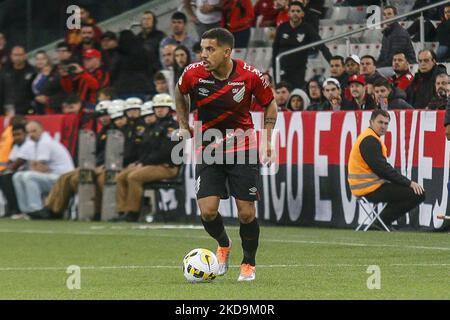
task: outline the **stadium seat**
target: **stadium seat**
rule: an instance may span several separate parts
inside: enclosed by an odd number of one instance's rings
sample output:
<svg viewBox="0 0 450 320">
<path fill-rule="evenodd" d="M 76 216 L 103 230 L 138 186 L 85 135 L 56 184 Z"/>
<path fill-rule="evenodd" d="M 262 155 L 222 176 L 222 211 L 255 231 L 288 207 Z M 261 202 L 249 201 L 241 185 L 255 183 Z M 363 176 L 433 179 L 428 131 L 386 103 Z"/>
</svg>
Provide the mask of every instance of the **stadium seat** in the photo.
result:
<svg viewBox="0 0 450 320">
<path fill-rule="evenodd" d="M 349 17 L 350 7 L 332 7 L 330 10 L 331 12 L 329 17 L 330 19 L 336 21 L 334 22 L 341 21 L 347 21 L 348 15 Z"/>
<path fill-rule="evenodd" d="M 375 222 L 377 219 L 386 231 L 390 232 L 389 228 L 385 224 L 380 217 L 382 210 L 386 207 L 387 203 L 373 203 L 369 201 L 363 196 L 357 198 L 357 202 L 364 212 L 365 212 L 366 216 L 363 220 L 354 231 L 359 231 L 365 225 L 363 231 L 367 231 L 374 222 Z M 360 215 L 362 212 L 360 209 Z"/>
<path fill-rule="evenodd" d="M 350 9 L 347 16 L 347 20 L 349 23 L 358 24 L 364 23 L 366 19 L 367 13 L 367 7 L 365 6 L 359 6 L 355 7 L 349 7 Z"/>
<path fill-rule="evenodd" d="M 381 43 L 383 35 L 381 31 L 381 29 L 371 29 L 364 31 L 361 40 L 365 43 Z"/>
<path fill-rule="evenodd" d="M 232 54 L 232 58 L 235 59 L 240 59 L 245 60 L 247 53 L 247 49 L 239 48 L 235 48 L 237 49 L 233 49 Z"/>
</svg>

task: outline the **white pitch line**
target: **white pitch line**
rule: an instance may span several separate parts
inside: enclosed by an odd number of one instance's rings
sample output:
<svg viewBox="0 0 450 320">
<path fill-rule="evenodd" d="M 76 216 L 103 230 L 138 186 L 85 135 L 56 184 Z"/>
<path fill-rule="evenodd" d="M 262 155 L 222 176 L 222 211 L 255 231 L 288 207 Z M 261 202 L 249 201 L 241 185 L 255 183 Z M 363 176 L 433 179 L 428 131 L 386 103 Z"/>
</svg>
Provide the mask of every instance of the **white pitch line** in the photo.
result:
<svg viewBox="0 0 450 320">
<path fill-rule="evenodd" d="M 257 267 L 260 268 L 327 268 L 367 267 L 371 264 L 282 264 L 262 265 L 258 264 Z M 171 265 L 170 266 L 164 265 L 157 265 L 139 266 L 131 265 L 129 266 L 80 266 L 80 270 L 116 270 L 151 269 L 181 269 L 181 265 L 177 266 Z M 5 271 L 65 271 L 68 267 L 0 267 L 0 272 Z M 380 264 L 379 267 L 450 267 L 450 264 L 425 264 L 412 264 L 385 264 L 387 265 Z M 230 265 L 230 268 L 239 268 L 241 265 Z"/>
<path fill-rule="evenodd" d="M 283 243 L 325 245 L 339 246 L 362 247 L 386 247 L 390 248 L 413 249 L 427 250 L 450 251 L 450 247 L 437 247 L 433 246 L 411 245 L 380 244 L 372 243 L 366 243 L 330 241 L 299 240 L 274 239 L 261 238 L 260 242 Z M 77 231 L 70 231 L 66 232 L 50 230 L 28 229 L 22 229 L 18 230 L 12 229 L 0 229 L 0 233 L 14 233 L 37 234 L 71 235 L 82 235 L 105 236 L 132 236 L 151 237 L 149 236 L 158 237 L 167 237 L 174 238 L 173 234 L 138 233 L 123 233 L 107 232 Z M 200 239 L 212 239 L 208 236 L 178 235 L 176 235 L 177 238 Z M 128 229 L 132 232 L 136 230 Z"/>
</svg>

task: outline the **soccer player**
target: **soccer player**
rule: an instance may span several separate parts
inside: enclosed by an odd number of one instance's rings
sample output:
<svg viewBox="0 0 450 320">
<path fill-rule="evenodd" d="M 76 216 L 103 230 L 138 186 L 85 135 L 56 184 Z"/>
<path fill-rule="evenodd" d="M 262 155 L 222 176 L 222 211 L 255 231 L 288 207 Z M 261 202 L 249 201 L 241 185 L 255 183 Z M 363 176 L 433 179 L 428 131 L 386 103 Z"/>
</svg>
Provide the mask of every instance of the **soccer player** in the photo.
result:
<svg viewBox="0 0 450 320">
<path fill-rule="evenodd" d="M 255 279 L 255 260 L 259 237 L 259 227 L 256 217 L 255 201 L 259 200 L 259 161 L 252 161 L 251 151 L 257 150 L 255 140 L 252 136 L 236 147 L 229 148 L 230 136 L 238 137 L 240 132 L 253 132 L 253 122 L 249 111 L 253 95 L 264 108 L 264 132 L 261 141 L 261 161 L 263 165 L 269 164 L 274 155 L 270 142 L 277 115 L 277 108 L 270 85 L 259 71 L 242 60 L 231 59 L 234 42 L 234 36 L 226 29 L 215 28 L 203 33 L 201 41 L 201 61 L 187 66 L 175 89 L 177 116 L 180 126 L 180 134 L 192 132 L 189 123 L 189 100 L 198 108 L 198 119 L 201 123 L 202 137 L 209 130 L 214 129 L 224 134 L 232 129 L 235 134 L 227 134 L 225 139 L 215 139 L 216 155 L 225 154 L 232 152 L 234 157 L 244 150 L 246 154 L 245 163 L 237 164 L 227 161 L 211 163 L 199 162 L 206 154 L 207 146 L 202 141 L 201 151 L 197 153 L 196 176 L 196 188 L 198 204 L 201 212 L 201 220 L 206 230 L 218 243 L 217 256 L 219 263 L 219 275 L 225 274 L 228 269 L 230 252 L 232 243 L 225 230 L 222 218 L 218 211 L 220 199 L 228 198 L 230 194 L 235 198 L 240 225 L 240 236 L 242 241 L 243 255 L 238 281 L 251 281 Z"/>
</svg>

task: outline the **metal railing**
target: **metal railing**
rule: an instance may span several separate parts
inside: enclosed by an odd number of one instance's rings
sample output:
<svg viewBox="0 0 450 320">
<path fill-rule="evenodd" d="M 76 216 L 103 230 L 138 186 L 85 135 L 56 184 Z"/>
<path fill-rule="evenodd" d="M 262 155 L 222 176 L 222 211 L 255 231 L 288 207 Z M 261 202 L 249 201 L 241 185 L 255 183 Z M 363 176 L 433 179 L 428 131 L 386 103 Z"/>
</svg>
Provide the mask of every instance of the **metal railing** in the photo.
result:
<svg viewBox="0 0 450 320">
<path fill-rule="evenodd" d="M 412 16 L 421 13 L 420 22 L 421 23 L 420 30 L 420 36 L 422 49 L 424 46 L 424 23 L 423 12 L 446 4 L 450 4 L 450 0 L 445 0 L 412 11 L 380 22 L 368 25 L 362 28 L 344 33 L 334 36 L 318 41 L 312 43 L 301 47 L 291 49 L 282 53 L 278 54 L 275 60 L 275 75 L 276 83 L 280 82 L 281 78 L 280 72 L 281 60 L 284 56 L 309 49 L 330 42 L 344 38 L 347 38 L 352 35 L 368 30 L 372 30 L 380 27 L 384 24 L 394 22 L 401 20 L 406 17 Z"/>
</svg>

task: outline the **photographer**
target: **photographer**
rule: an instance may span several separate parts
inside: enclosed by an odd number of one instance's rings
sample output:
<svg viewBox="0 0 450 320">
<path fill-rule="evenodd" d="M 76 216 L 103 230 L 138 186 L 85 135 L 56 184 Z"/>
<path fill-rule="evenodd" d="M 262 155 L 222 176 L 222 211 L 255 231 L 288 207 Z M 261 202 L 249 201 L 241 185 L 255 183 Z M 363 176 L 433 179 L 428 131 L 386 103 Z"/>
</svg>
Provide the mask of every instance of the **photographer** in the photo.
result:
<svg viewBox="0 0 450 320">
<path fill-rule="evenodd" d="M 93 109 L 95 105 L 97 92 L 100 89 L 109 86 L 109 73 L 104 71 L 101 66 L 101 52 L 95 49 L 88 49 L 83 52 L 83 64 L 84 68 L 77 63 L 68 61 L 58 70 L 61 78 L 60 82 L 63 89 L 67 94 L 76 93 L 84 104 L 89 109 Z"/>
</svg>

